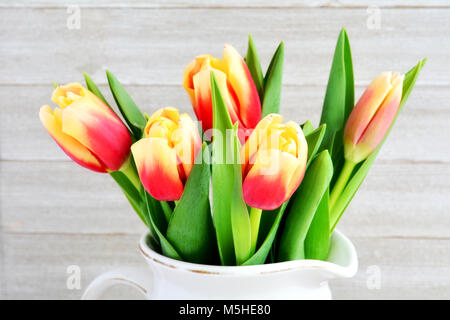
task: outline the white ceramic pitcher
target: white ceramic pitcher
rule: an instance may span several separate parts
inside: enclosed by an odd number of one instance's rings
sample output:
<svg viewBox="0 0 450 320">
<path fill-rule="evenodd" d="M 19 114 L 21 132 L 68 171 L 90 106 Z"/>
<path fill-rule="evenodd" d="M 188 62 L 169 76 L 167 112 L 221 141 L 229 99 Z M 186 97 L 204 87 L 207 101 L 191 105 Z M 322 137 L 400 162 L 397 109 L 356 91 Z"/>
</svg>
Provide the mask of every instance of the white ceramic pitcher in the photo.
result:
<svg viewBox="0 0 450 320">
<path fill-rule="evenodd" d="M 141 237 L 139 249 L 148 265 L 141 268 L 123 268 L 105 273 L 96 278 L 88 287 L 84 293 L 82 299 L 98 299 L 110 287 L 117 284 L 129 285 L 137 289 L 148 299 L 285 299 L 331 299 L 331 293 L 327 280 L 338 278 L 348 278 L 354 276 L 358 267 L 357 255 L 354 247 L 347 237 L 336 230 L 331 239 L 329 256 L 327 261 L 310 260 L 302 260 L 251 266 L 219 266 L 195 264 L 175 260 L 164 256 L 154 251 L 148 246 L 146 234 Z"/>
</svg>

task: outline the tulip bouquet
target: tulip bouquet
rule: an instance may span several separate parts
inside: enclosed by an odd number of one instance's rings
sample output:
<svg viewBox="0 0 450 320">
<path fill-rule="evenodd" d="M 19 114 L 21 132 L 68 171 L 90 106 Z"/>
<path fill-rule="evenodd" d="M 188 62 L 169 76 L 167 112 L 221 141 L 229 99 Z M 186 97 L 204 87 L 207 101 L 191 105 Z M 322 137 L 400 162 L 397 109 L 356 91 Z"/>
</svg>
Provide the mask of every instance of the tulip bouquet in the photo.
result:
<svg viewBox="0 0 450 320">
<path fill-rule="evenodd" d="M 108 83 L 121 116 L 116 113 L 89 76 L 85 74 L 86 88 L 77 82 L 55 87 L 52 99 L 59 107 L 42 106 L 39 113 L 41 121 L 52 137 L 68 156 L 82 166 L 97 172 L 109 173 L 119 185 L 133 208 L 148 228 L 151 246 L 168 257 L 201 264 L 250 265 L 300 259 L 327 259 L 330 237 L 343 213 L 365 177 L 412 89 L 425 60 L 421 61 L 406 74 L 383 72 L 373 80 L 354 106 L 354 80 L 350 46 L 346 31 L 342 30 L 338 38 L 318 128 L 308 120 L 301 125 L 293 121 L 284 121 L 279 114 L 284 53 L 283 42 L 279 45 L 265 74 L 262 69 L 254 42 L 250 35 L 245 59 L 230 45 L 225 45 L 222 59 L 207 55 L 197 56 L 186 68 L 183 75 L 183 86 L 190 98 L 199 125 L 187 114 L 182 114 L 174 107 L 162 108 L 150 115 L 143 114 L 113 74 L 107 71 Z"/>
</svg>

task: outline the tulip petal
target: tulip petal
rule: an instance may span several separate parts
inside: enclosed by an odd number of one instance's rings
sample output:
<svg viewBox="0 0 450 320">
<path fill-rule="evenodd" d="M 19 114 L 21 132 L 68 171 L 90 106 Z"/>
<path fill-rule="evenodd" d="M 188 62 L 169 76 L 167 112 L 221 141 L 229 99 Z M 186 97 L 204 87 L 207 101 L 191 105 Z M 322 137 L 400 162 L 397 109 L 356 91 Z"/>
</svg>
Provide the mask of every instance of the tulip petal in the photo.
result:
<svg viewBox="0 0 450 320">
<path fill-rule="evenodd" d="M 186 178 L 189 176 L 198 153 L 200 151 L 202 144 L 198 131 L 194 123 L 188 114 L 182 114 L 179 118 L 178 128 L 172 133 L 171 141 L 174 146 L 174 149 L 183 167 Z"/>
<path fill-rule="evenodd" d="M 183 73 L 183 86 L 188 93 L 189 93 L 192 98 L 194 94 L 194 85 L 193 78 L 197 73 L 203 69 L 210 68 L 211 66 L 211 60 L 215 58 L 213 56 L 204 54 L 198 56 L 188 64 Z"/>
<path fill-rule="evenodd" d="M 195 96 L 194 83 L 193 79 L 195 75 L 195 74 L 199 72 L 202 66 L 203 62 L 207 57 L 203 56 L 200 56 L 190 62 L 186 68 L 183 73 L 183 86 L 190 98 L 194 109 L 196 108 L 196 101 Z"/>
<path fill-rule="evenodd" d="M 264 150 L 257 153 L 255 164 L 250 167 L 243 183 L 243 192 L 245 201 L 249 206 L 265 210 L 272 210 L 277 208 L 290 197 L 297 188 L 300 183 L 305 171 L 306 164 L 302 162 L 291 154 L 277 150 L 272 149 L 270 150 Z"/>
<path fill-rule="evenodd" d="M 62 131 L 67 134 L 73 137 L 91 151 L 98 158 L 104 163 L 109 170 L 114 171 L 118 170 L 126 159 L 129 153 L 129 148 L 131 144 L 131 139 L 128 131 L 121 121 L 114 115 L 110 112 L 103 109 L 94 107 L 88 100 L 81 99 L 74 102 L 63 110 L 62 117 Z"/>
<path fill-rule="evenodd" d="M 170 201 L 180 199 L 183 192 L 183 183 L 179 177 L 177 160 L 177 156 L 174 150 L 169 147 L 167 140 L 159 138 L 144 138 L 133 144 L 131 150 L 136 164 L 140 179 L 145 189 L 156 199 L 162 201 Z"/>
<path fill-rule="evenodd" d="M 202 123 L 203 132 L 211 128 L 212 128 L 212 106 L 210 83 L 210 70 L 203 70 L 195 75 L 193 78 L 195 96 L 194 111 L 197 117 Z"/>
<path fill-rule="evenodd" d="M 62 131 L 62 119 L 61 110 L 58 108 L 53 112 L 49 105 L 44 105 L 40 110 L 39 115 L 41 122 L 52 137 L 65 153 L 74 161 L 80 165 L 91 170 L 99 172 L 106 172 L 104 165 L 82 144 L 74 138 Z"/>
<path fill-rule="evenodd" d="M 242 173 L 245 175 L 247 171 L 246 165 L 250 163 L 250 159 L 255 159 L 254 157 L 260 145 L 263 141 L 268 139 L 267 134 L 268 128 L 278 124 L 282 124 L 282 116 L 278 114 L 269 114 L 260 121 L 253 131 L 243 147 L 241 149 L 240 158 L 243 163 Z"/>
<path fill-rule="evenodd" d="M 258 92 L 254 83 L 250 72 L 244 60 L 234 48 L 230 45 L 225 45 L 224 51 L 223 53 L 224 61 L 227 67 L 227 73 L 226 71 L 228 82 L 230 83 L 235 95 L 239 102 L 239 118 L 244 126 L 247 128 L 255 128 L 261 118 L 261 105 Z"/>
<path fill-rule="evenodd" d="M 347 144 L 350 143 L 356 145 L 370 122 L 392 87 L 391 80 L 392 76 L 392 72 L 384 72 L 375 78 L 369 86 L 364 92 L 352 111 L 347 121 L 345 128 L 344 137 Z"/>
<path fill-rule="evenodd" d="M 237 122 L 242 126 L 240 122 L 236 105 L 234 101 L 230 96 L 227 84 L 227 78 L 225 73 L 216 69 L 204 69 L 196 74 L 193 79 L 195 92 L 195 105 L 194 110 L 198 119 L 202 121 L 202 129 L 205 131 L 213 127 L 212 118 L 212 109 L 211 90 L 210 81 L 211 77 L 210 73 L 213 71 L 215 76 L 232 121 L 233 124 Z"/>
<path fill-rule="evenodd" d="M 378 145 L 383 139 L 397 113 L 400 104 L 402 93 L 403 75 L 395 79 L 394 86 L 380 106 L 357 143 L 359 145 L 354 150 L 352 158 L 356 163 L 366 158 Z"/>
<path fill-rule="evenodd" d="M 64 108 L 70 105 L 77 96 L 80 97 L 83 95 L 83 88 L 81 84 L 77 83 L 69 83 L 69 84 L 62 86 L 60 86 L 56 87 L 52 95 L 51 100 L 62 108 Z"/>
<path fill-rule="evenodd" d="M 83 92 L 85 100 L 87 101 L 91 101 L 90 105 L 92 106 L 90 107 L 96 108 L 108 114 L 113 118 L 122 123 L 120 119 L 118 118 L 116 113 L 102 100 L 90 91 L 83 88 Z"/>
</svg>

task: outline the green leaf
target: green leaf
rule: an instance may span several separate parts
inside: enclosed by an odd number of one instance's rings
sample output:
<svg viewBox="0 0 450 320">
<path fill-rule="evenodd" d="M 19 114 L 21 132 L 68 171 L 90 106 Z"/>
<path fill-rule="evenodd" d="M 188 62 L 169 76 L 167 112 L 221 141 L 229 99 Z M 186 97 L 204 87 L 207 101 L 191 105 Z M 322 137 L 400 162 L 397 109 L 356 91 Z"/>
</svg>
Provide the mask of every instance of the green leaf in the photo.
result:
<svg viewBox="0 0 450 320">
<path fill-rule="evenodd" d="M 155 199 L 142 188 L 141 196 L 144 200 L 146 205 L 147 213 L 148 218 L 151 218 L 152 222 L 152 226 L 154 225 L 162 234 L 166 234 L 168 223 L 166 219 L 162 208 L 159 201 Z"/>
<path fill-rule="evenodd" d="M 345 79 L 346 84 L 345 107 L 345 123 L 348 118 L 350 114 L 353 109 L 355 101 L 354 100 L 355 91 L 354 88 L 354 78 L 352 58 L 351 49 L 349 39 L 346 30 L 344 29 L 344 57 Z"/>
<path fill-rule="evenodd" d="M 342 134 L 345 123 L 353 107 L 354 101 L 354 82 L 351 52 L 348 37 L 345 29 L 342 29 L 339 36 L 334 54 L 325 96 L 320 123 L 327 123 L 327 128 L 320 151 L 321 150 L 329 149 L 334 163 L 335 163 L 338 157 L 335 153 L 339 153 L 339 149 L 342 148 Z M 337 145 L 332 146 L 336 140 Z"/>
<path fill-rule="evenodd" d="M 398 111 L 388 131 L 380 144 L 370 156 L 358 166 L 342 193 L 339 197 L 331 213 L 331 228 L 330 232 L 332 232 L 337 224 L 343 213 L 362 183 L 378 153 L 393 127 L 398 116 L 410 94 L 421 70 L 426 62 L 426 59 L 419 61 L 417 65 L 408 72 L 406 74 L 404 80 L 402 97 Z"/>
<path fill-rule="evenodd" d="M 251 225 L 248 211 L 247 210 L 247 206 L 244 201 L 242 187 L 242 177 L 241 166 L 239 157 L 240 149 L 240 143 L 237 135 L 238 125 L 236 122 L 233 129 L 231 140 L 232 149 L 226 149 L 233 152 L 233 159 L 232 163 L 234 174 L 232 178 L 234 182 L 233 189 L 229 190 L 231 197 L 231 220 L 233 240 L 236 258 L 236 264 L 240 265 L 250 258 L 252 254 L 251 243 Z"/>
<path fill-rule="evenodd" d="M 227 156 L 227 150 L 232 150 L 232 145 L 230 139 L 227 139 L 227 130 L 232 130 L 232 123 L 218 85 L 213 73 L 211 73 L 211 91 L 213 111 L 213 121 L 214 135 L 212 143 L 212 184 L 213 188 L 212 195 L 213 201 L 212 208 L 214 225 L 216 230 L 216 235 L 219 251 L 220 258 L 222 265 L 234 265 L 236 261 L 235 259 L 234 244 L 231 220 L 231 205 L 234 194 L 233 190 L 235 185 L 234 180 L 234 165 L 229 163 Z"/>
<path fill-rule="evenodd" d="M 318 151 L 325 134 L 326 130 L 326 124 L 322 124 L 320 127 L 314 130 L 305 136 L 306 142 L 307 140 L 308 150 L 308 156 L 307 167 L 308 167 Z"/>
<path fill-rule="evenodd" d="M 157 220 L 161 218 L 157 211 L 155 203 L 159 205 L 158 201 L 153 198 L 149 193 L 144 190 L 143 192 L 147 207 L 148 213 L 147 218 L 148 216 L 148 222 L 152 227 L 152 231 L 157 235 L 163 254 L 168 257 L 178 260 L 185 261 L 178 253 L 168 240 L 164 236 L 163 232 L 158 225 Z"/>
<path fill-rule="evenodd" d="M 112 172 L 109 173 L 112 177 L 119 185 L 122 189 L 124 193 L 128 195 L 131 199 L 137 203 L 140 203 L 142 199 L 141 198 L 140 192 L 127 177 L 127 176 L 120 171 L 116 171 Z"/>
<path fill-rule="evenodd" d="M 257 90 L 259 94 L 260 99 L 262 102 L 264 90 L 264 79 L 260 61 L 252 36 L 249 34 L 248 46 L 247 53 L 245 59 L 247 65 L 251 74 Z"/>
<path fill-rule="evenodd" d="M 271 61 L 265 76 L 264 81 L 264 95 L 262 103 L 262 118 L 269 114 L 274 113 L 279 113 L 282 85 L 283 66 L 284 56 L 284 45 L 282 41 L 276 51 Z"/>
<path fill-rule="evenodd" d="M 94 82 L 86 72 L 84 72 L 84 76 L 86 85 L 89 91 L 90 91 L 96 95 L 99 98 L 114 112 L 114 111 L 108 103 L 101 92 L 97 86 Z"/>
<path fill-rule="evenodd" d="M 316 212 L 315 213 L 304 242 L 305 259 L 326 260 L 328 256 L 330 241 L 330 235 L 328 231 L 330 227 L 329 216 L 329 191 L 328 188 L 321 200 Z"/>
<path fill-rule="evenodd" d="M 173 211 L 168 202 L 166 201 L 161 201 L 159 202 L 164 215 L 167 222 L 168 224 L 172 216 L 173 212 Z"/>
<path fill-rule="evenodd" d="M 284 213 L 287 205 L 289 201 L 287 201 L 278 208 L 274 210 L 270 211 L 263 211 L 261 220 L 260 233 L 260 239 L 262 238 L 261 244 L 259 248 L 254 255 L 242 265 L 255 265 L 262 264 L 266 261 L 267 257 L 270 252 L 276 236 Z M 269 227 L 271 228 L 267 231 L 263 230 Z M 264 221 L 266 220 L 270 221 L 270 223 Z"/>
<path fill-rule="evenodd" d="M 305 136 L 309 134 L 314 131 L 314 127 L 311 122 L 312 121 L 307 120 L 306 122 L 301 125 L 301 126 L 303 133 Z"/>
<path fill-rule="evenodd" d="M 109 172 L 111 176 L 121 188 L 123 192 L 129 201 L 131 205 L 143 222 L 148 226 L 147 220 L 143 211 L 142 210 L 142 200 L 140 192 L 127 177 L 127 176 L 120 171 Z"/>
<path fill-rule="evenodd" d="M 109 70 L 106 71 L 109 85 L 112 93 L 121 113 L 135 137 L 138 141 L 142 136 L 142 132 L 146 124 L 146 120 L 144 116 L 124 88 L 117 79 Z"/>
<path fill-rule="evenodd" d="M 308 156 L 307 169 L 314 158 L 320 146 L 325 133 L 326 127 L 325 123 L 315 130 L 314 129 L 310 121 L 306 121 L 302 126 L 303 131 L 308 145 Z M 280 224 L 283 214 L 289 202 L 288 199 L 279 209 L 275 210 L 277 213 L 275 223 L 273 220 L 267 221 L 269 217 L 273 216 L 273 213 L 271 216 L 270 212 L 264 212 L 261 221 L 261 234 L 267 234 L 263 231 L 266 229 L 268 224 L 271 226 L 276 227 L 275 232 L 278 228 Z M 271 251 L 273 252 L 275 251 L 274 246 Z M 273 244 L 273 238 L 270 243 Z"/>
<path fill-rule="evenodd" d="M 187 181 L 181 198 L 176 206 L 168 226 L 166 238 L 183 257 L 185 261 L 204 264 L 211 264 L 217 261 L 217 250 L 215 244 L 215 233 L 210 210 L 209 199 L 210 167 L 209 150 L 205 143 L 201 151 L 198 155 L 189 177 Z"/>
<path fill-rule="evenodd" d="M 304 259 L 304 241 L 313 218 L 325 193 L 329 186 L 333 173 L 333 167 L 329 152 L 326 150 L 320 153 L 313 161 L 307 171 L 299 188 L 290 199 L 290 209 L 287 216 L 284 229 L 281 235 L 281 239 L 278 252 L 278 261 L 287 261 L 300 259 Z"/>
</svg>

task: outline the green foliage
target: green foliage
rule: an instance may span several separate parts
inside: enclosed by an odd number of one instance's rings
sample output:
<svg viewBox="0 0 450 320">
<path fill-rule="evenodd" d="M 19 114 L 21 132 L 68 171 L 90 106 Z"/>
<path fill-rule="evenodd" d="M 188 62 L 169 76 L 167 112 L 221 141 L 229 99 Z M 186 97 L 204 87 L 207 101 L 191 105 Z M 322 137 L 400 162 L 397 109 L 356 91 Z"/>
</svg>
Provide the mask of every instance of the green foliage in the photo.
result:
<svg viewBox="0 0 450 320">
<path fill-rule="evenodd" d="M 133 100 L 131 98 L 125 89 L 111 72 L 107 70 L 106 72 L 110 88 L 118 107 L 128 126 L 132 132 L 134 136 L 135 140 L 139 140 L 142 136 L 143 129 L 144 129 L 146 124 L 146 120 L 144 116 Z"/>
<path fill-rule="evenodd" d="M 167 239 L 186 261 L 195 263 L 210 264 L 216 262 L 217 252 L 215 244 L 215 233 L 210 210 L 209 199 L 210 169 L 209 150 L 205 143 L 202 150 L 197 156 L 197 160 L 193 167 L 185 186 L 184 192 L 175 209 L 170 220 L 167 231 Z"/>
<path fill-rule="evenodd" d="M 284 58 L 284 45 L 282 41 L 278 47 L 271 61 L 265 76 L 264 81 L 264 95 L 262 103 L 262 117 L 272 113 L 279 113 L 280 107 L 281 96 L 282 86 L 282 81 Z"/>
<path fill-rule="evenodd" d="M 305 255 L 304 250 L 304 241 L 311 223 L 319 205 L 329 186 L 333 172 L 332 162 L 329 154 L 327 150 L 323 151 L 315 158 L 306 172 L 301 185 L 291 198 L 290 203 L 291 205 L 287 217 L 284 229 L 282 234 L 278 252 L 278 261 L 285 261 L 303 259 Z"/>
<path fill-rule="evenodd" d="M 326 260 L 328 254 L 330 242 L 330 235 L 328 231 L 330 227 L 329 208 L 328 204 L 329 202 L 329 190 L 327 189 L 319 204 L 307 233 L 304 243 L 304 248 L 305 258 L 307 259 Z"/>
<path fill-rule="evenodd" d="M 110 106 L 97 86 L 87 73 L 85 71 L 84 76 L 86 85 L 89 91 L 90 91 L 96 95 L 99 98 L 114 111 Z"/>
<path fill-rule="evenodd" d="M 223 265 L 233 265 L 236 263 L 233 240 L 233 236 L 231 220 L 231 205 L 234 194 L 233 190 L 235 185 L 234 181 L 235 169 L 233 165 L 228 163 L 225 150 L 232 150 L 232 145 L 230 139 L 227 139 L 227 130 L 232 130 L 232 123 L 220 90 L 213 73 L 211 73 L 211 90 L 213 109 L 213 127 L 215 131 L 212 143 L 212 178 L 213 218 L 219 250 L 220 260 Z"/>
<path fill-rule="evenodd" d="M 249 34 L 248 46 L 247 53 L 245 59 L 246 63 L 251 74 L 257 90 L 261 101 L 262 101 L 264 92 L 264 79 L 260 61 L 252 36 Z"/>
<path fill-rule="evenodd" d="M 354 102 L 354 80 L 351 51 L 348 36 L 346 30 L 342 29 L 338 38 L 331 68 L 321 115 L 320 123 L 328 126 L 320 150 L 329 150 L 334 166 L 335 177 L 339 173 L 343 163 L 343 130 L 347 119 L 353 108 Z"/>
</svg>

